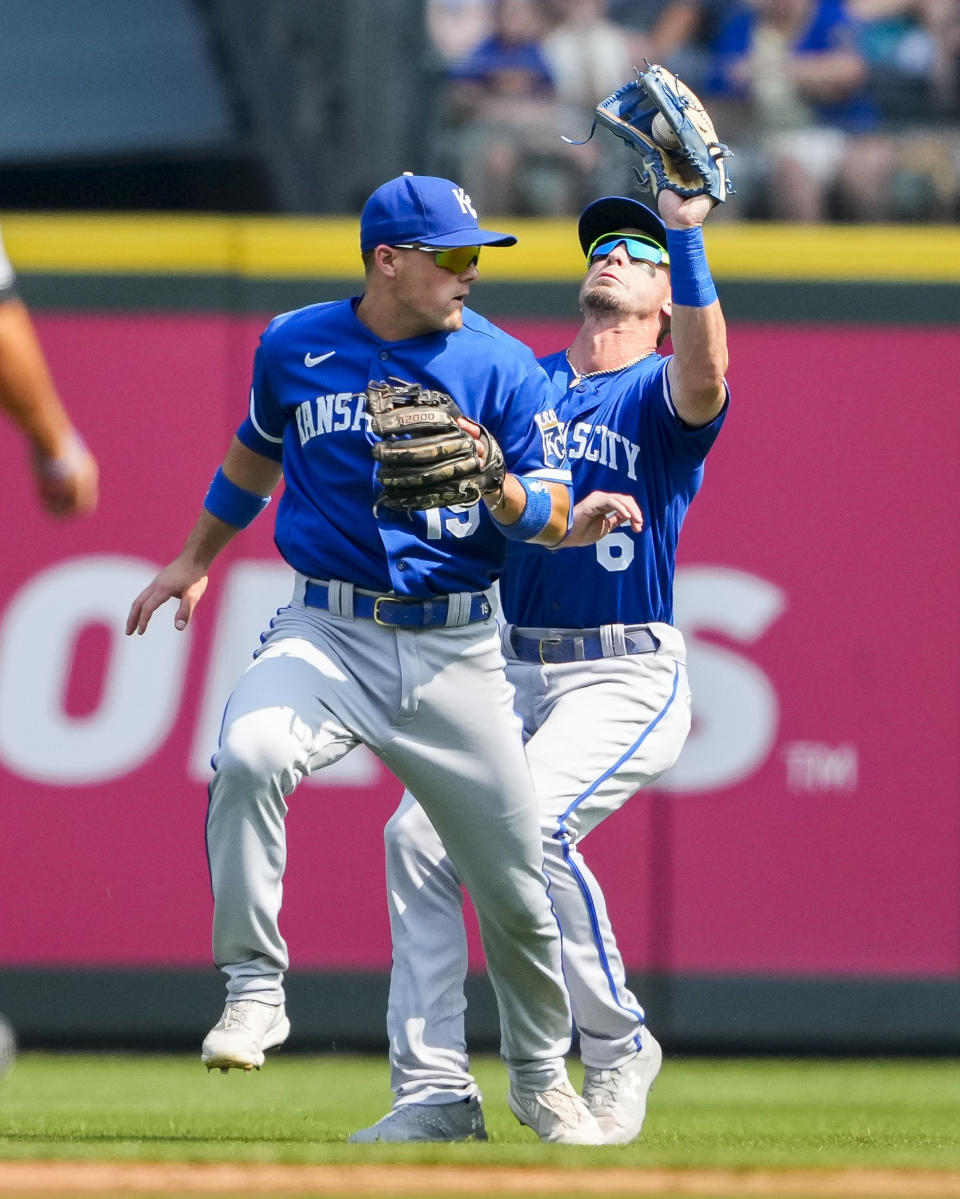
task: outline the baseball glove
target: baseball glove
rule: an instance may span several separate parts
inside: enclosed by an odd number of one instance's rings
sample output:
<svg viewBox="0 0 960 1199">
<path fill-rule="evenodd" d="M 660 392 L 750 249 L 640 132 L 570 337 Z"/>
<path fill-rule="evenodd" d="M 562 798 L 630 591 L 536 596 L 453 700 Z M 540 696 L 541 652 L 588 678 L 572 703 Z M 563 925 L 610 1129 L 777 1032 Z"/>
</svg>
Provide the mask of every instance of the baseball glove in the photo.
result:
<svg viewBox="0 0 960 1199">
<path fill-rule="evenodd" d="M 697 96 L 674 75 L 661 66 L 648 63 L 646 70 L 597 105 L 589 139 L 599 122 L 641 155 L 644 168 L 639 180 L 648 186 L 655 197 L 664 187 L 686 197 L 709 193 L 719 204 L 735 192 L 723 161 L 733 155 L 727 146 L 718 141 L 712 121 Z"/>
<path fill-rule="evenodd" d="M 366 390 L 366 407 L 370 417 L 370 428 L 377 438 L 371 450 L 378 464 L 377 479 L 383 489 L 374 506 L 375 513 L 381 505 L 407 512 L 455 505 L 474 506 L 484 494 L 501 490 L 506 471 L 502 453 L 495 439 L 481 425 L 482 461 L 476 440 L 456 423 L 463 414 L 454 400 L 444 392 L 425 389 L 418 384 L 371 383 Z"/>
</svg>

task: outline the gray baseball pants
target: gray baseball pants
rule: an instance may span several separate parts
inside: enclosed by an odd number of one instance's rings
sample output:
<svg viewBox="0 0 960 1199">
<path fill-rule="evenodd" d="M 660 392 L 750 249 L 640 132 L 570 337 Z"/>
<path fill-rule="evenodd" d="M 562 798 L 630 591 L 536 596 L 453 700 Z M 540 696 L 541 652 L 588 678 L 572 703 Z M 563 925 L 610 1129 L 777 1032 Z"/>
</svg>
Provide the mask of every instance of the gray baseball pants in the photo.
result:
<svg viewBox="0 0 960 1199">
<path fill-rule="evenodd" d="M 279 926 L 286 853 L 285 818 L 298 782 L 362 744 L 368 746 L 421 802 L 474 902 L 500 1015 L 503 1059 L 520 1085 L 542 1091 L 567 1079 L 563 1057 L 571 1045 L 572 1017 L 562 975 L 559 931 L 548 897 L 536 799 L 514 707 L 514 691 L 506 680 L 498 630 L 493 620 L 460 627 L 405 631 L 305 607 L 295 601 L 276 615 L 255 658 L 229 697 L 214 767 L 207 821 L 207 846 L 214 899 L 213 954 L 227 978 L 228 999 L 252 998 L 271 1003 L 283 1002 L 288 953 Z"/>
</svg>

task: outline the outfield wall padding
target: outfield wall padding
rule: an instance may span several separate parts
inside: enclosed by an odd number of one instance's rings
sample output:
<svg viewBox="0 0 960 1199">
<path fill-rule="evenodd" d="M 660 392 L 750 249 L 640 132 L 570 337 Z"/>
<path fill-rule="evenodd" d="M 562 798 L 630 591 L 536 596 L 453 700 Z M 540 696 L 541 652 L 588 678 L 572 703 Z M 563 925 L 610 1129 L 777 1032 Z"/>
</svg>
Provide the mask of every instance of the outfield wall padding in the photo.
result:
<svg viewBox="0 0 960 1199">
<path fill-rule="evenodd" d="M 678 765 L 584 842 L 584 854 L 603 882 L 627 967 L 654 1028 L 678 1051 L 956 1052 L 960 1019 L 960 540 L 950 533 L 948 490 L 960 472 L 960 234 L 954 230 L 716 226 L 707 239 L 729 325 L 731 411 L 680 539 L 676 617 L 688 643 L 695 726 Z M 0 577 L 0 878 L 0 1001 L 29 1045 L 193 1045 L 218 1014 L 223 991 L 209 951 L 211 905 L 203 842 L 206 783 L 224 699 L 291 582 L 273 547 L 268 515 L 225 551 L 188 635 L 177 635 L 162 611 L 144 639 L 121 634 L 131 598 L 178 549 L 247 402 L 251 356 L 263 325 L 276 311 L 361 290 L 353 223 L 235 218 L 0 216 L 0 223 L 60 390 L 102 465 L 102 505 L 94 518 L 62 525 L 39 514 L 23 443 L 7 423 L 0 426 L 5 476 L 5 569 Z M 290 999 L 297 1046 L 382 1046 L 390 942 L 383 887 L 382 829 L 402 790 L 374 757 L 360 750 L 294 796 L 283 926 L 291 951 Z M 523 222 L 518 250 L 485 253 L 474 305 L 543 353 L 568 343 L 577 328 L 578 253 L 566 223 Z M 478 1047 L 496 1044 L 496 1021 L 475 923 L 468 909 L 471 1035 Z"/>
</svg>

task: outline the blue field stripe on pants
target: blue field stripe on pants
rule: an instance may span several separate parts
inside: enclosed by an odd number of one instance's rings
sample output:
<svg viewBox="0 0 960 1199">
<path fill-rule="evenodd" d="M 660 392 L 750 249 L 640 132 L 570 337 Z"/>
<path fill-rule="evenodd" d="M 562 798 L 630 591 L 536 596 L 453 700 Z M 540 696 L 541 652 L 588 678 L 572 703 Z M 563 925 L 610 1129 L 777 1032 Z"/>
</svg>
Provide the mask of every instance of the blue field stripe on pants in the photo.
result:
<svg viewBox="0 0 960 1199">
<path fill-rule="evenodd" d="M 621 1004 L 601 935 L 595 906 L 592 896 L 584 878 L 571 856 L 569 834 L 566 822 L 569 816 L 606 780 L 631 758 L 668 712 L 676 697 L 679 679 L 679 668 L 675 664 L 673 684 L 669 698 L 653 720 L 647 725 L 639 737 L 620 757 L 615 763 L 602 774 L 572 802 L 559 818 L 557 831 L 553 835 L 554 839 L 562 842 L 564 858 L 578 886 L 587 908 L 599 959 L 606 978 L 611 995 L 616 1003 L 642 1021 L 644 1017 L 643 1009 L 636 1011 Z"/>
</svg>

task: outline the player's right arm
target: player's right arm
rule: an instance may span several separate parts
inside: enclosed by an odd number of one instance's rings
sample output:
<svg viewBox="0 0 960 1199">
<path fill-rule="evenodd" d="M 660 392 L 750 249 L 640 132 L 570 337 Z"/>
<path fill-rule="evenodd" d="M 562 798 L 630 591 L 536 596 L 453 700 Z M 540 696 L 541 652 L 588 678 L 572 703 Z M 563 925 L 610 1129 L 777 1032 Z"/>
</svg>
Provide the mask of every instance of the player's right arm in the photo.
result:
<svg viewBox="0 0 960 1199">
<path fill-rule="evenodd" d="M 161 570 L 133 602 L 126 624 L 126 634 L 144 633 L 154 612 L 171 598 L 180 598 L 174 621 L 179 630 L 185 629 L 207 587 L 209 570 L 213 561 L 244 525 L 229 522 L 209 510 L 210 494 L 180 554 Z M 234 437 L 221 468 L 229 486 L 253 497 L 269 497 L 280 482 L 282 467 L 280 463 L 250 450 Z"/>
<path fill-rule="evenodd" d="M 0 407 L 27 438 L 31 446 L 38 494 L 45 508 L 56 517 L 93 512 L 98 503 L 98 465 L 74 427 L 56 388 L 29 312 L 21 300 L 11 293 L 0 294 Z"/>
</svg>

